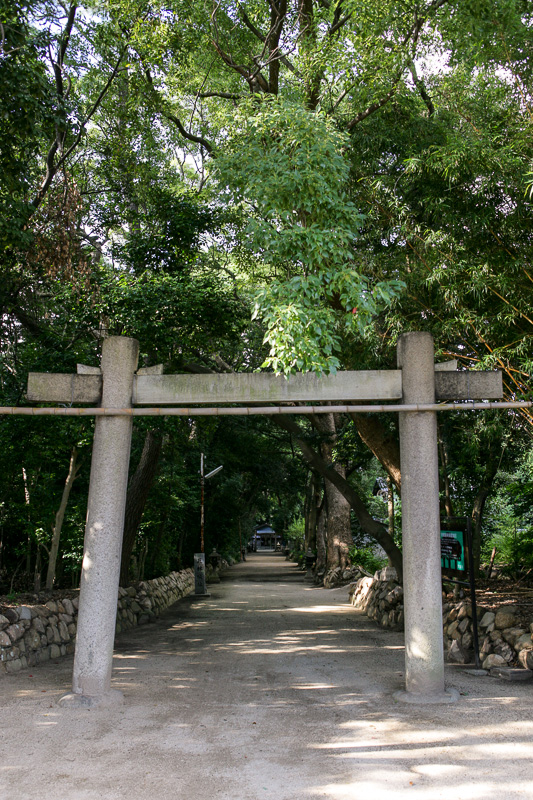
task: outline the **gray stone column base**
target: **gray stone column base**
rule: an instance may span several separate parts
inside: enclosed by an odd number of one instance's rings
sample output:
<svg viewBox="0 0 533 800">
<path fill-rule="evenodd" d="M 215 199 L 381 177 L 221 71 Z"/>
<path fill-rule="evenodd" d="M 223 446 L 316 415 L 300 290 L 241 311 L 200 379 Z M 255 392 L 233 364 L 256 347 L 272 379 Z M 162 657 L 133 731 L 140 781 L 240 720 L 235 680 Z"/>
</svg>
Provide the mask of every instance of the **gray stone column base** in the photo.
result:
<svg viewBox="0 0 533 800">
<path fill-rule="evenodd" d="M 448 689 L 441 693 L 433 694 L 417 694 L 403 690 L 395 692 L 393 695 L 394 700 L 408 704 L 417 705 L 426 705 L 447 704 L 456 702 L 459 698 L 459 692 L 455 689 Z"/>
<path fill-rule="evenodd" d="M 117 706 L 123 704 L 124 700 L 123 693 L 118 690 L 111 690 L 99 696 L 88 696 L 76 693 L 69 693 L 60 698 L 58 705 L 65 708 L 85 708 L 108 707 Z"/>
</svg>

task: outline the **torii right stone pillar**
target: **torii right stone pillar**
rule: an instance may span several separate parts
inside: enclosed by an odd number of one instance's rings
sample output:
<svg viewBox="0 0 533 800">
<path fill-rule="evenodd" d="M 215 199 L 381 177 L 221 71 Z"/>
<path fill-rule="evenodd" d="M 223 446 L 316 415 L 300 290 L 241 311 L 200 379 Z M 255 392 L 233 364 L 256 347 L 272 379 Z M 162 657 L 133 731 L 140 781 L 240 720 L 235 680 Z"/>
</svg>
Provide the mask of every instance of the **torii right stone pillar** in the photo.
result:
<svg viewBox="0 0 533 800">
<path fill-rule="evenodd" d="M 455 701 L 459 695 L 454 691 L 445 691 L 443 642 L 438 453 L 436 412 L 401 412 L 399 416 L 402 489 L 402 535 L 404 590 L 406 688 L 394 696 L 401 701 L 412 703 L 443 703 Z M 398 345 L 398 367 L 402 369 L 402 400 L 404 404 L 435 404 L 434 348 L 432 335 L 424 332 L 412 332 L 401 335 Z"/>
<path fill-rule="evenodd" d="M 123 415 L 97 417 L 95 424 L 83 561 L 80 588 L 80 597 L 73 677 L 73 692 L 60 699 L 60 705 L 78 707 L 113 704 L 122 700 L 122 693 L 111 690 L 111 676 L 117 609 L 123 532 L 132 428 L 132 417 Z M 103 341 L 101 368 L 103 380 L 101 406 L 109 408 L 127 408 L 132 406 L 133 381 L 138 359 L 139 346 L 136 340 L 124 337 L 109 337 Z"/>
</svg>

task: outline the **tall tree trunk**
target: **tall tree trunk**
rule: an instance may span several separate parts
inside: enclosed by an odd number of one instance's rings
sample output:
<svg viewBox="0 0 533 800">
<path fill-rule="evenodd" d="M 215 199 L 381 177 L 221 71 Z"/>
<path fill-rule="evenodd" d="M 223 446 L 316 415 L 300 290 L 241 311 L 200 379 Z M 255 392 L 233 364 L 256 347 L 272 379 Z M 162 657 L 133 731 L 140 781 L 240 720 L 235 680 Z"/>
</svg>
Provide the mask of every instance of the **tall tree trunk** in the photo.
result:
<svg viewBox="0 0 533 800">
<path fill-rule="evenodd" d="M 315 573 L 318 579 L 322 579 L 326 569 L 327 550 L 326 541 L 327 517 L 327 512 L 325 498 L 325 494 L 321 505 L 318 510 L 318 515 L 316 533 L 317 553 Z"/>
<path fill-rule="evenodd" d="M 391 537 L 394 537 L 395 529 L 395 520 L 394 515 L 395 511 L 394 506 L 394 498 L 393 483 L 391 478 L 387 475 L 387 495 L 388 517 L 388 532 Z"/>
<path fill-rule="evenodd" d="M 327 504 L 327 569 L 331 570 L 339 567 L 344 570 L 350 564 L 349 549 L 352 544 L 352 539 L 350 521 L 350 504 L 337 488 L 327 480 L 326 484 Z M 332 468 L 345 479 L 345 466 L 337 462 Z"/>
<path fill-rule="evenodd" d="M 144 575 L 146 559 L 148 551 L 148 541 L 149 540 L 145 539 L 141 554 L 138 562 L 138 566 L 136 576 L 136 580 L 140 581 L 144 580 Z"/>
<path fill-rule="evenodd" d="M 403 573 L 402 564 L 402 553 L 388 533 L 387 528 L 381 523 L 373 519 L 356 490 L 329 464 L 318 454 L 304 437 L 300 428 L 296 422 L 286 417 L 276 417 L 271 418 L 276 425 L 290 432 L 295 443 L 299 448 L 307 462 L 324 478 L 334 484 L 349 502 L 363 531 L 376 540 L 383 548 L 389 557 L 398 574 L 401 583 Z"/>
<path fill-rule="evenodd" d="M 304 523 L 304 550 L 307 551 L 308 547 L 309 537 L 310 517 L 312 493 L 312 473 L 310 473 L 306 486 L 303 511 Z"/>
<path fill-rule="evenodd" d="M 484 508 L 488 497 L 490 493 L 493 481 L 497 470 L 495 470 L 493 475 L 488 475 L 487 478 L 479 489 L 474 501 L 472 511 L 472 518 L 473 550 L 475 573 L 479 575 L 481 560 L 481 534 Z"/>
<path fill-rule="evenodd" d="M 444 501 L 446 516 L 450 517 L 454 517 L 454 512 L 450 489 L 450 484 L 448 475 L 449 467 L 447 451 L 439 430 L 438 444 L 442 470 L 442 479 L 444 491 Z"/>
<path fill-rule="evenodd" d="M 30 531 L 30 513 L 29 509 L 30 505 L 30 499 L 29 484 L 25 467 L 22 467 L 22 475 L 24 488 L 24 492 L 28 530 L 26 560 L 26 573 L 30 574 L 31 568 L 31 545 L 32 543 Z"/>
<path fill-rule="evenodd" d="M 320 479 L 314 470 L 311 472 L 308 487 L 306 510 L 306 529 L 305 552 L 309 549 L 316 551 L 318 510 L 320 503 Z"/>
<path fill-rule="evenodd" d="M 481 534 L 484 508 L 495 478 L 497 474 L 501 458 L 501 454 L 490 452 L 485 463 L 485 471 L 472 507 L 473 539 L 473 545 L 474 567 L 477 576 L 479 574 L 481 559 Z"/>
<path fill-rule="evenodd" d="M 325 487 L 327 506 L 327 571 L 339 567 L 343 569 L 349 565 L 349 548 L 352 543 L 350 520 L 350 504 L 337 487 L 328 480 Z M 321 444 L 321 453 L 323 460 L 327 463 L 332 463 L 333 448 L 337 438 L 337 423 L 334 414 L 324 414 L 313 419 L 314 426 L 326 437 Z M 345 467 L 339 462 L 335 462 L 331 467 L 345 480 Z"/>
<path fill-rule="evenodd" d="M 49 554 L 49 558 L 46 581 L 46 589 L 52 591 L 56 575 L 56 569 L 62 526 L 72 486 L 79 470 L 77 463 L 77 458 L 78 452 L 76 447 L 73 447 L 71 453 L 68 473 L 63 490 L 60 505 L 55 517 L 55 523 L 53 529 L 52 540 Z"/>
<path fill-rule="evenodd" d="M 35 563 L 34 574 L 33 590 L 35 593 L 39 593 L 41 589 L 41 569 L 42 565 L 41 550 L 39 543 L 37 543 L 37 550 Z"/>
<path fill-rule="evenodd" d="M 390 537 L 394 539 L 395 527 L 395 518 L 393 482 L 389 474 L 386 479 L 387 483 L 387 496 L 388 518 L 388 532 Z M 391 567 L 393 565 L 389 555 L 388 557 L 388 562 Z"/>
<path fill-rule="evenodd" d="M 361 439 L 369 448 L 380 462 L 391 478 L 399 493 L 401 490 L 400 451 L 398 442 L 393 433 L 385 428 L 381 421 L 375 415 L 349 414 Z"/>
<path fill-rule="evenodd" d="M 154 541 L 153 540 L 149 562 L 149 574 L 151 577 L 155 575 L 155 565 L 160 551 L 161 545 L 169 514 L 168 506 L 162 518 L 159 523 Z"/>
<path fill-rule="evenodd" d="M 148 495 L 157 471 L 162 447 L 162 436 L 159 431 L 149 430 L 146 434 L 142 453 L 136 470 L 130 482 L 127 493 L 120 577 L 120 584 L 124 586 L 128 585 L 130 563 L 135 541 L 146 503 Z"/>
</svg>

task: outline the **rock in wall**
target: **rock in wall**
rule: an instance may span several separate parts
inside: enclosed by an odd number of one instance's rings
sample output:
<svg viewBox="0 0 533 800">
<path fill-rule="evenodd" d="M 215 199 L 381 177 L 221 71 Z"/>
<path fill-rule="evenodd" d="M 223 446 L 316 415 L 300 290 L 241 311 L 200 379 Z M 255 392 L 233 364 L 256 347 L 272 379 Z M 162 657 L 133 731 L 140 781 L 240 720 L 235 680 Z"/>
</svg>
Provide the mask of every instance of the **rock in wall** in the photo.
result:
<svg viewBox="0 0 533 800">
<path fill-rule="evenodd" d="M 533 670 L 533 621 L 520 616 L 516 606 L 503 606 L 493 611 L 481 607 L 477 607 L 479 647 L 482 666 L 487 669 L 492 667 L 516 665 Z M 349 586 L 349 595 L 351 604 L 362 611 L 382 627 L 397 630 L 403 630 L 404 615 L 403 602 L 403 590 L 389 568 L 376 573 L 374 577 L 361 577 Z M 454 603 L 443 597 L 443 626 L 444 648 L 449 662 L 466 664 L 474 661 L 474 640 L 471 604 L 465 600 Z"/>
<path fill-rule="evenodd" d="M 77 597 L 51 600 L 41 605 L 9 606 L 0 606 L 0 672 L 16 672 L 52 658 L 57 658 L 74 652 L 79 598 Z M 191 568 L 152 580 L 140 582 L 136 587 L 119 588 L 116 633 L 151 622 L 166 608 L 194 591 L 194 574 Z"/>
</svg>

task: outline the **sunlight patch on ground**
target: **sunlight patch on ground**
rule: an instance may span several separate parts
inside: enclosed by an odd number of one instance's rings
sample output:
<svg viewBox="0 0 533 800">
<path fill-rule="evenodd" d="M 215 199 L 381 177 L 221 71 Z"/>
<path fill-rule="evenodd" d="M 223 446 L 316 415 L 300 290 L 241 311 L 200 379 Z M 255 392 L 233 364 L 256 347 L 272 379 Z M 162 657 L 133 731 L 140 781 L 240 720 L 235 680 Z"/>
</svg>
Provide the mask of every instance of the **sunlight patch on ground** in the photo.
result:
<svg viewBox="0 0 533 800">
<path fill-rule="evenodd" d="M 511 742 L 500 743 L 496 742 L 487 742 L 476 745 L 469 744 L 469 748 L 473 754 L 486 755 L 490 754 L 491 757 L 501 759 L 507 757 L 512 758 L 514 762 L 519 759 L 531 760 L 531 742 L 525 742 L 519 743 L 515 741 Z"/>
<path fill-rule="evenodd" d="M 488 759 L 491 763 L 496 759 L 510 758 L 515 762 L 519 759 L 529 760 L 531 757 L 530 748 L 524 744 L 520 746 L 513 743 L 506 745 L 501 745 L 489 743 L 474 745 L 470 742 L 468 746 L 468 755 L 465 755 L 465 743 L 455 744 L 439 742 L 427 747 L 424 743 L 408 745 L 404 748 L 389 741 L 384 741 L 377 736 L 372 738 L 363 739 L 356 744 L 348 742 L 338 743 L 330 749 L 327 745 L 319 745 L 317 749 L 325 749 L 345 751 L 329 754 L 336 759 L 355 760 L 360 762 L 363 757 L 365 761 L 382 762 L 389 764 L 408 763 L 416 759 L 430 760 L 440 756 L 445 753 L 447 758 L 455 762 L 464 760 L 465 765 L 473 761 L 477 763 Z"/>
<path fill-rule="evenodd" d="M 334 689 L 341 689 L 337 684 L 315 683 L 310 683 L 308 684 L 294 684 L 291 688 L 298 690 L 314 690 L 325 689 L 329 690 Z"/>
<path fill-rule="evenodd" d="M 473 726 L 461 728 L 460 732 L 436 727 L 425 730 L 418 728 L 415 723 L 394 719 L 373 722 L 354 720 L 340 726 L 348 733 L 341 738 L 322 743 L 308 745 L 310 749 L 324 751 L 336 760 L 345 760 L 354 764 L 355 769 L 362 763 L 394 767 L 395 772 L 402 764 L 418 773 L 421 778 L 453 777 L 455 768 L 471 770 L 474 763 L 480 775 L 485 771 L 500 768 L 507 781 L 506 764 L 531 761 L 530 733 L 533 723 L 527 719 L 522 726 L 524 739 L 520 741 L 507 739 L 502 724 L 485 725 L 480 728 Z M 487 799 L 481 794 L 470 795 L 475 798 Z M 422 761 L 414 766 L 413 761 Z M 431 763 L 438 759 L 441 763 Z"/>
<path fill-rule="evenodd" d="M 455 740 L 457 736 L 456 730 L 434 729 L 422 730 L 417 726 L 413 727 L 401 720 L 390 718 L 385 720 L 369 722 L 365 720 L 355 720 L 343 723 L 339 727 L 346 732 L 342 740 L 334 740 L 312 746 L 318 749 L 334 750 L 338 748 L 345 749 L 349 748 L 357 749 L 371 745 L 374 749 L 378 746 L 385 747 L 398 747 L 403 750 L 412 747 L 420 748 L 444 745 Z M 469 731 L 462 729 L 462 742 L 469 738 Z M 472 739 L 477 737 L 472 733 Z M 355 738 L 348 739 L 349 735 Z"/>
<path fill-rule="evenodd" d="M 351 800 L 372 796 L 384 800 L 401 800 L 405 797 L 429 798 L 427 800 L 449 800 L 452 787 L 446 782 L 443 786 L 427 785 L 427 778 L 408 772 L 402 772 L 385 781 L 382 774 L 377 776 L 374 780 L 357 781 L 347 784 L 338 785 L 330 784 L 312 788 L 313 797 L 319 795 L 332 800 Z M 493 797 L 497 798 L 502 796 L 502 789 L 495 778 L 494 782 L 481 781 L 453 783 L 453 800 L 488 800 Z M 505 786 L 505 797 L 515 797 L 529 791 L 526 783 L 510 783 L 506 781 Z M 530 796 L 530 794 L 524 794 L 524 798 Z"/>
<path fill-rule="evenodd" d="M 38 689 L 38 682 L 35 687 L 31 687 L 27 689 L 20 689 L 16 691 L 16 697 L 20 699 L 29 697 L 33 697 L 37 692 L 41 693 L 43 690 Z"/>
<path fill-rule="evenodd" d="M 353 607 L 347 604 L 342 605 L 321 605 L 305 607 L 291 607 L 285 610 L 290 612 L 294 612 L 310 614 L 330 613 L 341 614 L 347 614 L 345 613 Z"/>
<path fill-rule="evenodd" d="M 114 653 L 113 656 L 114 659 L 121 660 L 125 659 L 128 660 L 133 659 L 142 660 L 146 658 L 151 655 L 150 651 L 142 651 L 134 654 L 130 653 Z"/>
<path fill-rule="evenodd" d="M 456 774 L 462 770 L 461 766 L 457 764 L 451 764 L 441 763 L 439 764 L 426 764 L 415 766 L 412 769 L 414 772 L 431 777 L 445 777 L 452 774 Z"/>
<path fill-rule="evenodd" d="M 255 655 L 283 654 L 314 651 L 315 652 L 324 652 L 330 654 L 340 654 L 346 652 L 344 649 L 338 648 L 328 645 L 319 645 L 303 644 L 300 646 L 287 646 L 280 642 L 279 646 L 262 647 L 248 643 L 236 643 L 228 645 L 221 645 L 215 648 L 218 651 L 229 650 L 239 648 L 242 654 Z"/>
<path fill-rule="evenodd" d="M 516 730 L 517 726 L 523 730 L 524 735 L 531 735 L 533 726 L 533 722 L 527 720 L 517 721 L 508 722 L 499 722 L 495 724 L 483 724 L 482 728 L 484 737 L 488 739 L 501 739 L 506 738 L 505 729 L 506 725 L 512 727 L 513 731 L 513 736 L 516 736 Z M 462 729 L 464 736 L 474 739 L 479 736 L 479 729 L 475 726 L 463 727 Z M 501 698 L 490 699 L 492 703 Z M 475 698 L 475 702 L 479 702 L 479 698 Z"/>
<path fill-rule="evenodd" d="M 275 638 L 278 642 L 286 639 L 299 640 L 303 637 L 308 636 L 316 637 L 318 635 L 328 635 L 339 636 L 343 632 L 339 629 L 316 629 L 304 630 L 303 629 L 296 631 L 291 631 L 278 634 Z"/>
<path fill-rule="evenodd" d="M 166 630 L 180 630 L 190 628 L 194 628 L 208 625 L 207 621 L 198 620 L 194 622 L 183 622 L 177 623 Z"/>
<path fill-rule="evenodd" d="M 475 699 L 477 702 L 481 702 L 492 707 L 495 705 L 508 706 L 508 705 L 519 704 L 523 702 L 523 698 L 518 696 L 508 696 L 504 697 L 485 694 L 482 698 Z"/>
<path fill-rule="evenodd" d="M 531 734 L 533 731 L 533 721 L 527 720 L 517 720 L 512 722 L 513 732 L 514 735 L 514 729 L 520 729 L 526 734 Z M 506 724 L 509 725 L 512 723 L 504 723 L 499 726 L 500 730 L 504 729 Z"/>
</svg>

